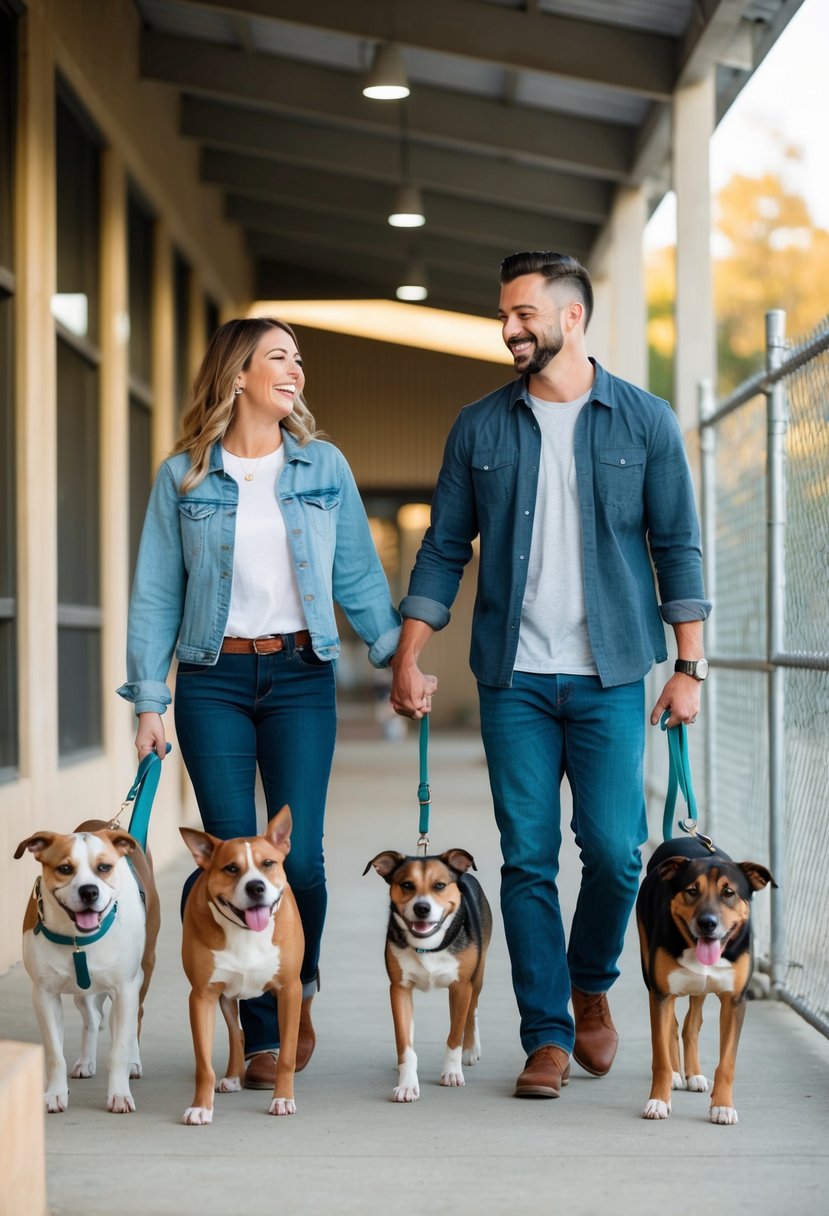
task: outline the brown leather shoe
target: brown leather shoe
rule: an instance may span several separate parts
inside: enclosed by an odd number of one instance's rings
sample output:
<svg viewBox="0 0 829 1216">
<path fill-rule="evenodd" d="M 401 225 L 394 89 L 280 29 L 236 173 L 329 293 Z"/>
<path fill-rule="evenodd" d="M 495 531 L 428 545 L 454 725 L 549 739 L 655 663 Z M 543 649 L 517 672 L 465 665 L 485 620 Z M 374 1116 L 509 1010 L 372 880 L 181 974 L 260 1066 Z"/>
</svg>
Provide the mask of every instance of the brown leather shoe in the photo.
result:
<svg viewBox="0 0 829 1216">
<path fill-rule="evenodd" d="M 596 1077 L 605 1076 L 611 1068 L 618 1045 L 618 1035 L 611 1017 L 606 994 L 588 994 L 572 987 L 572 997 L 575 1025 L 575 1039 L 573 1057 L 582 1068 Z"/>
<path fill-rule="evenodd" d="M 570 1066 L 567 1052 L 555 1046 L 544 1046 L 532 1054 L 528 1059 L 526 1067 L 516 1082 L 515 1096 L 525 1098 L 559 1098 L 561 1087 L 569 1083 Z"/>
<path fill-rule="evenodd" d="M 262 1090 L 274 1090 L 278 1051 L 270 1051 L 266 1050 L 255 1054 L 249 1059 L 245 1073 L 244 1088 Z"/>
<path fill-rule="evenodd" d="M 298 1033 L 295 1071 L 299 1072 L 303 1070 L 309 1062 L 315 1048 L 316 1038 L 311 1019 L 310 1010 L 313 997 L 308 997 L 302 1001 Z"/>
</svg>

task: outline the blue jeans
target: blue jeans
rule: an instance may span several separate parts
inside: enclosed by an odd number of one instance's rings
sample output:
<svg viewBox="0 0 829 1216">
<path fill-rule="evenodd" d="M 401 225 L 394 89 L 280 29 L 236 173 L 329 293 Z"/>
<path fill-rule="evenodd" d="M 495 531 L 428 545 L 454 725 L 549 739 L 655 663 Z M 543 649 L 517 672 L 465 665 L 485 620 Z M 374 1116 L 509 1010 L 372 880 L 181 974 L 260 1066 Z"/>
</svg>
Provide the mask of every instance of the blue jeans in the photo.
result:
<svg viewBox="0 0 829 1216">
<path fill-rule="evenodd" d="M 301 975 L 304 996 L 311 995 L 316 987 L 321 938 L 327 903 L 323 850 L 324 813 L 336 734 L 336 696 L 334 663 L 318 659 L 310 647 L 296 649 L 292 635 L 286 635 L 286 649 L 273 655 L 221 654 L 215 666 L 179 663 L 175 694 L 175 720 L 179 746 L 195 792 L 205 830 L 221 839 L 258 834 L 254 785 L 259 767 L 269 819 L 287 802 L 292 812 L 291 850 L 284 864 L 287 876 L 297 902 L 306 940 Z M 246 1054 L 279 1047 L 275 1000 L 269 993 L 240 1003 L 240 1017 L 245 1034 Z M 199 870 L 186 882 L 185 898 Z"/>
<path fill-rule="evenodd" d="M 648 836 L 643 791 L 644 681 L 603 690 L 598 677 L 515 672 L 510 689 L 479 684 L 482 732 L 503 857 L 501 903 L 514 987 L 521 1018 L 521 1042 L 528 1055 L 546 1044 L 572 1051 L 575 1027 L 567 1008 L 572 985 L 587 993 L 606 992 L 618 976 L 617 962 L 637 890 L 641 863 L 639 847 Z M 572 827 L 583 865 L 580 891 L 566 948 L 557 885 L 561 839 L 560 784 L 566 775 L 573 798 Z"/>
</svg>

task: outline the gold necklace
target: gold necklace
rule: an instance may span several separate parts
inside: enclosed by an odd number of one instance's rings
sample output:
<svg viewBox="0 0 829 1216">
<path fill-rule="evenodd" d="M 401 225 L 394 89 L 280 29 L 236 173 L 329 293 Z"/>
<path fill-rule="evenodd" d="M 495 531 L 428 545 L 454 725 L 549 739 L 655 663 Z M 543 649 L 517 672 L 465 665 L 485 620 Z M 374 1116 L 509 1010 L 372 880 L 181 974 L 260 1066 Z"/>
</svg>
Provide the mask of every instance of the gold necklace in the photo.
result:
<svg viewBox="0 0 829 1216">
<path fill-rule="evenodd" d="M 234 457 L 237 461 L 242 472 L 243 477 L 246 482 L 251 482 L 254 478 L 263 457 L 261 455 L 257 460 L 252 470 L 246 472 L 242 459 L 233 452 Z"/>
</svg>

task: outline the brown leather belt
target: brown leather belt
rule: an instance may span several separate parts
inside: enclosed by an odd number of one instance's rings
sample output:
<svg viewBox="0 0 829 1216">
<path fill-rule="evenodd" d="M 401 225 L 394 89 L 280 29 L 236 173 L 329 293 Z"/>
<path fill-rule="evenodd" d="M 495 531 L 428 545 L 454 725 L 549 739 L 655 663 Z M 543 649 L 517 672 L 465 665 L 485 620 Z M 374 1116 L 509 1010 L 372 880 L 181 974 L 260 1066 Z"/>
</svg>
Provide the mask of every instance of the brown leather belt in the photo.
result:
<svg viewBox="0 0 829 1216">
<path fill-rule="evenodd" d="M 295 649 L 309 645 L 311 640 L 310 631 L 302 630 L 292 634 L 267 635 L 252 639 L 236 637 L 224 637 L 221 648 L 222 653 L 268 655 L 281 652 L 286 647 L 286 639 L 293 638 Z"/>
</svg>

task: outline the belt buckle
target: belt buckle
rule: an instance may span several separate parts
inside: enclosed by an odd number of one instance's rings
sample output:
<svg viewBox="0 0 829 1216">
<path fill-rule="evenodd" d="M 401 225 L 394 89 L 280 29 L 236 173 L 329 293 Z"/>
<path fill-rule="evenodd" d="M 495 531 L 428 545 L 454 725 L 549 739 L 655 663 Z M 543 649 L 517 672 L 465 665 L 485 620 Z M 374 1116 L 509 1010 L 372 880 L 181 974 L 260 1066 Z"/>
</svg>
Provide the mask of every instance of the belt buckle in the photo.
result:
<svg viewBox="0 0 829 1216">
<path fill-rule="evenodd" d="M 252 639 L 252 646 L 255 654 L 261 656 L 266 655 L 269 653 L 273 653 L 276 651 L 259 651 L 257 643 L 274 640 L 274 641 L 278 640 L 278 635 L 263 635 L 260 637 Z M 276 650 L 280 649 L 278 646 Z"/>
</svg>

